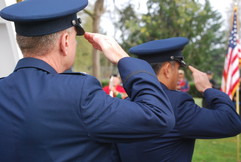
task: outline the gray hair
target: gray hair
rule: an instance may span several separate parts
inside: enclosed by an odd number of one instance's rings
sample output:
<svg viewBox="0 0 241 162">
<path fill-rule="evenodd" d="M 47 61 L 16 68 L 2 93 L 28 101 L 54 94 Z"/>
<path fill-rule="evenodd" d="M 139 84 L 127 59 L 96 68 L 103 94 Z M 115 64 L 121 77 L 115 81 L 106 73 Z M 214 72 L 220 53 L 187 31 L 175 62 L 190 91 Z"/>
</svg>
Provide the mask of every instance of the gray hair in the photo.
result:
<svg viewBox="0 0 241 162">
<path fill-rule="evenodd" d="M 69 27 L 68 29 L 55 33 L 47 35 L 33 37 L 29 37 L 23 36 L 17 34 L 16 37 L 17 42 L 24 56 L 28 55 L 29 56 L 43 56 L 51 51 L 56 45 L 57 41 L 62 33 L 64 32 L 68 32 L 68 34 L 71 30 Z"/>
</svg>

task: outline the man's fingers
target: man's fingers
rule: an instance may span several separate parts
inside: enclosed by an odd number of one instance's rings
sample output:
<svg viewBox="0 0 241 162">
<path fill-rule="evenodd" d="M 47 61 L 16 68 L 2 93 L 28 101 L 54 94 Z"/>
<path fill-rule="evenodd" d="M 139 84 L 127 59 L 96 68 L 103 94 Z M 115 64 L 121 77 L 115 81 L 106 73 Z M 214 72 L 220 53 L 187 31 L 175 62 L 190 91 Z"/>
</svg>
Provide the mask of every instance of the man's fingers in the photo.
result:
<svg viewBox="0 0 241 162">
<path fill-rule="evenodd" d="M 188 66 L 191 71 L 194 72 L 198 70 L 192 66 L 188 65 L 190 66 Z"/>
<path fill-rule="evenodd" d="M 85 39 L 89 41 L 92 45 L 95 48 L 104 52 L 105 57 L 113 63 L 118 63 L 118 61 L 124 57 L 129 57 L 129 56 L 121 47 L 112 37 L 108 37 L 108 36 L 96 33 L 92 33 L 86 32 L 84 35 Z"/>
<path fill-rule="evenodd" d="M 86 40 L 87 38 L 87 40 L 91 39 L 92 36 L 93 38 L 93 34 L 88 32 L 85 32 L 84 36 Z"/>
<path fill-rule="evenodd" d="M 84 36 L 87 41 L 88 39 L 88 42 L 92 44 L 92 46 L 98 50 L 102 51 L 102 48 L 100 46 L 100 41 L 97 39 L 99 39 L 98 34 L 91 33 L 87 32 L 85 32 Z"/>
</svg>

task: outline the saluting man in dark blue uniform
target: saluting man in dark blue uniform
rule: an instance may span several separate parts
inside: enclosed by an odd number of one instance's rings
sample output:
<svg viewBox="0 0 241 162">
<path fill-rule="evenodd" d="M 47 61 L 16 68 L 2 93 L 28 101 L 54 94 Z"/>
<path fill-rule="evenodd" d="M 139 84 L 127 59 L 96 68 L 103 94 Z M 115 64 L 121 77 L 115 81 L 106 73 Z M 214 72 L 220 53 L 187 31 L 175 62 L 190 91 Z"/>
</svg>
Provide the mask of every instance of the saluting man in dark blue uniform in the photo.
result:
<svg viewBox="0 0 241 162">
<path fill-rule="evenodd" d="M 65 161 L 86 162 L 111 162 L 111 148 L 113 142 L 131 141 L 141 139 L 147 139 L 161 135 L 171 130 L 175 124 L 175 119 L 169 100 L 163 90 L 150 65 L 145 61 L 130 57 L 113 39 L 99 34 L 85 33 L 80 24 L 81 20 L 77 18 L 76 13 L 87 6 L 88 0 L 27 0 L 5 8 L 0 13 L 0 17 L 14 22 L 17 34 L 17 40 L 24 57 L 18 63 L 13 73 L 7 77 L 0 79 L 0 162 L 47 162 L 52 161 L 61 162 Z M 117 65 L 125 88 L 131 100 L 127 101 L 111 97 L 105 93 L 97 79 L 89 75 L 77 73 L 62 73 L 71 67 L 74 61 L 76 45 L 76 35 L 83 35 L 96 48 L 103 51 L 106 58 Z"/>
<path fill-rule="evenodd" d="M 195 143 L 195 139 L 207 139 L 228 137 L 238 135 L 241 131 L 241 120 L 236 112 L 233 104 L 228 95 L 218 90 L 211 88 L 212 86 L 209 81 L 206 74 L 189 65 L 189 68 L 193 75 L 195 85 L 198 91 L 202 92 L 211 109 L 203 108 L 196 105 L 192 97 L 187 93 L 176 91 L 176 85 L 178 78 L 178 70 L 180 66 L 187 66 L 184 61 L 181 51 L 188 42 L 188 39 L 183 37 L 176 37 L 172 38 L 151 41 L 134 47 L 130 49 L 130 52 L 137 55 L 138 57 L 147 61 L 151 64 L 160 82 L 162 87 L 170 99 L 176 119 L 176 124 L 173 130 L 169 133 L 159 137 L 144 141 L 131 143 L 119 144 L 117 145 L 119 150 L 120 160 L 124 162 L 191 162 Z"/>
</svg>

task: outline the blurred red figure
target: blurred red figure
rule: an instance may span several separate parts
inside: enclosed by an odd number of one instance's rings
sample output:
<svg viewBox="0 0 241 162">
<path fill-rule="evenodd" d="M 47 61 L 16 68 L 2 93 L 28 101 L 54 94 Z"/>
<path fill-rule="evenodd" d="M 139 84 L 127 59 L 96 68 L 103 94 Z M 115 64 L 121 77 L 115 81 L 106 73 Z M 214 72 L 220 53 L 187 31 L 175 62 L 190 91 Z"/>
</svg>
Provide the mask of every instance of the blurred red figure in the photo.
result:
<svg viewBox="0 0 241 162">
<path fill-rule="evenodd" d="M 179 69 L 178 73 L 179 77 L 178 75 L 179 79 L 178 77 L 177 88 L 177 90 L 184 92 L 188 92 L 190 88 L 189 84 L 186 78 L 185 79 L 185 75 L 184 71 Z"/>
<path fill-rule="evenodd" d="M 127 93 L 126 93 L 124 88 L 123 88 L 121 84 L 121 80 L 119 76 L 115 74 L 113 74 L 112 76 L 111 74 L 109 85 L 108 85 L 104 87 L 103 88 L 104 91 L 112 97 L 117 97 L 123 99 L 127 97 Z"/>
</svg>

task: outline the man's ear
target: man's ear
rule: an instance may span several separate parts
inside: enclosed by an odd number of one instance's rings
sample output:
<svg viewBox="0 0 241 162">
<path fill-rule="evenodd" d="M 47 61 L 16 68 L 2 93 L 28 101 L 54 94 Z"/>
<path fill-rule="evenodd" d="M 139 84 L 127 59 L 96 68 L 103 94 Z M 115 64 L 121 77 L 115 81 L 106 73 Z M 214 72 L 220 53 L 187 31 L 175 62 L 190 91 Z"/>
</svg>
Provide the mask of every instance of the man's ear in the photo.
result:
<svg viewBox="0 0 241 162">
<path fill-rule="evenodd" d="M 171 75 L 171 64 L 168 62 L 166 62 L 163 67 L 163 72 L 165 76 L 165 77 L 169 78 Z"/>
<path fill-rule="evenodd" d="M 60 45 L 61 55 L 62 53 L 65 57 L 68 53 L 69 43 L 69 34 L 66 32 L 65 32 L 61 35 L 60 40 Z"/>
</svg>

